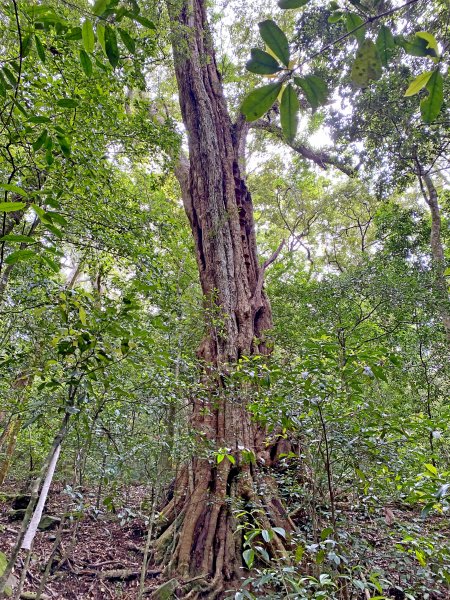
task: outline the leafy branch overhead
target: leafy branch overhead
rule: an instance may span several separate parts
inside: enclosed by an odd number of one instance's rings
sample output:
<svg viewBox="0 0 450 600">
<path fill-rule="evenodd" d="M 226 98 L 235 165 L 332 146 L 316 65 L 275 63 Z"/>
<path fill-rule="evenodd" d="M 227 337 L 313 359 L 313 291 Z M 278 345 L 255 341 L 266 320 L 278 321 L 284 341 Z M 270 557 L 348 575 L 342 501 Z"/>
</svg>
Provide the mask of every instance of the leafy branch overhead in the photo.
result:
<svg viewBox="0 0 450 600">
<path fill-rule="evenodd" d="M 360 13 L 341 8 L 334 0 L 328 6 L 329 12 L 328 23 L 342 25 L 345 32 L 318 52 L 306 58 L 291 55 L 291 46 L 284 31 L 271 19 L 259 23 L 260 34 L 266 49 L 253 48 L 246 68 L 249 72 L 277 80 L 249 92 L 240 109 L 248 121 L 254 121 L 266 113 L 275 103 L 279 102 L 281 127 L 287 140 L 292 141 L 296 134 L 298 123 L 298 114 L 301 104 L 297 96 L 303 96 L 313 111 L 326 104 L 329 94 L 327 82 L 317 74 L 310 72 L 313 59 L 328 52 L 345 41 L 349 42 L 349 79 L 354 88 L 365 88 L 382 77 L 383 69 L 389 69 L 401 50 L 410 57 L 425 58 L 435 63 L 433 70 L 420 73 L 404 93 L 406 97 L 421 93 L 420 111 L 424 123 L 432 123 L 440 113 L 444 99 L 443 88 L 443 58 L 440 54 L 438 42 L 433 34 L 420 30 L 409 36 L 398 35 L 383 22 L 375 32 L 371 25 L 418 1 L 409 0 L 406 4 L 369 16 L 366 8 L 359 2 L 351 2 Z M 303 8 L 310 0 L 279 0 L 279 7 L 283 9 Z M 380 2 L 375 3 L 375 10 Z"/>
</svg>

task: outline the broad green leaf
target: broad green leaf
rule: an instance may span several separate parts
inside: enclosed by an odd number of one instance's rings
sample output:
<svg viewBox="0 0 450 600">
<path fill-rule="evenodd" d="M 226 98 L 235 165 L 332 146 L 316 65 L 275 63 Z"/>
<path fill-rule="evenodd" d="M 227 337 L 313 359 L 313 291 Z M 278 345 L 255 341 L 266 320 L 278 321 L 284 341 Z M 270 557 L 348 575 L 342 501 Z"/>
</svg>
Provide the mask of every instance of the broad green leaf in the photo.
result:
<svg viewBox="0 0 450 600">
<path fill-rule="evenodd" d="M 5 260 L 5 263 L 11 265 L 21 261 L 29 260 L 37 257 L 35 251 L 28 249 L 21 249 L 23 250 L 18 250 L 8 255 Z"/>
<path fill-rule="evenodd" d="M 4 241 L 22 243 L 32 243 L 36 241 L 35 239 L 29 236 L 17 234 L 9 234 L 0 238 L 0 241 Z"/>
<path fill-rule="evenodd" d="M 48 133 L 46 129 L 44 129 L 32 145 L 33 151 L 36 152 L 42 148 L 42 147 L 45 143 L 47 141 Z"/>
<path fill-rule="evenodd" d="M 4 97 L 5 99 L 7 91 L 7 86 L 3 76 L 1 72 L 0 73 L 0 96 Z"/>
<path fill-rule="evenodd" d="M 57 237 L 62 240 L 63 234 L 60 229 L 53 225 L 48 223 L 43 223 L 45 228 L 52 233 Z"/>
<path fill-rule="evenodd" d="M 142 25 L 150 29 L 155 30 L 156 28 L 155 24 L 147 18 L 140 15 L 133 15 L 130 17 Z"/>
<path fill-rule="evenodd" d="M 430 463 L 425 463 L 424 466 L 427 472 L 433 475 L 433 476 L 437 476 L 438 474 L 437 468 L 432 464 Z"/>
<path fill-rule="evenodd" d="M 86 51 L 82 49 L 80 52 L 79 56 L 81 65 L 84 72 L 87 77 L 91 77 L 93 71 L 92 62 L 89 56 Z"/>
<path fill-rule="evenodd" d="M 0 212 L 13 212 L 21 210 L 25 208 L 26 207 L 26 203 L 20 202 L 0 202 Z"/>
<path fill-rule="evenodd" d="M 87 321 L 87 316 L 84 307 L 80 306 L 79 309 L 79 317 L 82 324 L 82 325 L 86 325 Z"/>
<path fill-rule="evenodd" d="M 421 100 L 420 107 L 422 119 L 426 123 L 430 123 L 436 119 L 440 112 L 443 101 L 443 79 L 441 74 L 438 70 L 434 71 L 426 85 L 426 89 L 429 92 L 427 97 Z"/>
<path fill-rule="evenodd" d="M 56 104 L 61 107 L 64 108 L 74 108 L 78 107 L 78 101 L 74 99 L 70 98 L 65 98 L 58 100 Z"/>
<path fill-rule="evenodd" d="M 45 63 L 46 59 L 45 50 L 43 45 L 38 35 L 35 35 L 35 39 L 36 49 L 38 56 L 42 63 Z"/>
<path fill-rule="evenodd" d="M 3 71 L 6 77 L 10 83 L 12 87 L 15 87 L 17 83 L 17 79 L 11 71 L 7 66 L 3 66 Z"/>
<path fill-rule="evenodd" d="M 89 53 L 93 52 L 95 44 L 95 39 L 93 27 L 92 22 L 88 19 L 86 19 L 83 24 L 82 29 L 82 35 L 83 45 L 86 52 Z"/>
<path fill-rule="evenodd" d="M 306 5 L 309 1 L 310 0 L 279 0 L 278 5 L 280 8 L 285 10 L 288 9 L 294 9 L 302 7 Z"/>
<path fill-rule="evenodd" d="M 282 68 L 275 59 L 271 55 L 266 52 L 259 49 L 251 49 L 251 58 L 246 64 L 246 69 L 252 73 L 261 74 L 273 74 L 279 72 Z"/>
<path fill-rule="evenodd" d="M 425 87 L 433 73 L 432 71 L 422 73 L 413 80 L 405 92 L 404 96 L 412 96 L 416 94 L 424 87 Z"/>
<path fill-rule="evenodd" d="M 334 11 L 328 18 L 328 22 L 332 24 L 335 23 L 339 22 L 342 18 L 344 14 L 342 11 Z"/>
<path fill-rule="evenodd" d="M 47 264 L 53 271 L 53 272 L 58 273 L 60 269 L 60 265 L 54 261 L 49 257 L 46 255 L 42 255 L 40 258 L 43 262 Z"/>
<path fill-rule="evenodd" d="M 353 12 L 346 13 L 345 19 L 347 31 L 348 33 L 352 33 L 360 44 L 364 40 L 365 34 L 365 27 L 363 27 L 364 22 L 362 18 L 358 14 Z"/>
<path fill-rule="evenodd" d="M 417 32 L 416 31 L 415 36 L 423 39 L 426 40 L 427 44 L 427 48 L 435 51 L 436 55 L 438 55 L 438 44 L 436 39 L 434 35 L 430 34 L 431 33 L 420 31 L 422 32 Z"/>
<path fill-rule="evenodd" d="M 250 570 L 253 564 L 255 554 L 253 549 L 249 548 L 243 552 L 243 558 L 245 562 Z"/>
<path fill-rule="evenodd" d="M 295 558 L 296 562 L 301 562 L 305 551 L 305 549 L 303 545 L 298 545 L 296 549 L 295 556 Z"/>
<path fill-rule="evenodd" d="M 274 104 L 282 87 L 282 83 L 273 83 L 255 89 L 245 98 L 241 106 L 241 111 L 249 122 L 256 120 L 266 113 Z"/>
<path fill-rule="evenodd" d="M 273 536 L 273 533 L 269 530 L 263 529 L 261 532 L 263 538 L 265 542 L 270 542 Z"/>
<path fill-rule="evenodd" d="M 111 26 L 107 25 L 105 27 L 105 51 L 109 61 L 114 69 L 117 65 L 120 57 L 119 52 L 115 30 Z"/>
<path fill-rule="evenodd" d="M 65 157 L 67 158 L 70 156 L 71 152 L 71 148 L 70 143 L 66 136 L 58 135 L 57 136 L 57 140 L 62 151 Z"/>
<path fill-rule="evenodd" d="M 4 183 L 0 183 L 0 188 L 6 190 L 6 191 L 10 191 L 21 196 L 26 196 L 27 192 L 22 188 L 18 186 L 11 184 Z"/>
<path fill-rule="evenodd" d="M 77 40 L 82 40 L 82 28 L 80 27 L 72 27 L 65 36 L 66 41 L 67 40 L 74 40 L 79 41 Z"/>
<path fill-rule="evenodd" d="M 382 71 L 382 65 L 375 45 L 373 41 L 366 39 L 361 44 L 353 64 L 351 74 L 352 81 L 359 87 L 366 87 L 373 80 L 377 80 L 381 77 Z"/>
<path fill-rule="evenodd" d="M 436 51 L 432 48 L 428 48 L 428 41 L 423 38 L 416 35 L 411 38 L 407 38 L 399 35 L 394 37 L 395 43 L 404 49 L 409 55 L 422 57 L 424 56 L 437 57 Z"/>
<path fill-rule="evenodd" d="M 130 35 L 127 31 L 121 28 L 117 28 L 121 39 L 125 47 L 133 54 L 135 53 L 136 48 L 135 41 Z"/>
<path fill-rule="evenodd" d="M 282 95 L 280 105 L 280 119 L 283 132 L 289 142 L 294 139 L 297 132 L 298 124 L 299 102 L 296 91 L 290 83 L 285 88 Z"/>
<path fill-rule="evenodd" d="M 326 82 L 318 76 L 312 75 L 308 75 L 302 78 L 298 77 L 294 77 L 294 81 L 303 91 L 309 103 L 314 110 L 327 102 L 328 90 Z"/>
<path fill-rule="evenodd" d="M 395 47 L 395 42 L 394 37 L 390 29 L 384 25 L 382 25 L 379 30 L 376 41 L 376 45 L 379 56 L 383 66 L 387 66 L 392 55 L 393 51 Z"/>
<path fill-rule="evenodd" d="M 105 25 L 102 23 L 100 21 L 97 25 L 96 30 L 97 38 L 106 56 L 105 37 Z"/>
<path fill-rule="evenodd" d="M 281 61 L 285 66 L 289 65 L 290 56 L 289 45 L 288 41 L 284 33 L 273 20 L 267 20 L 259 23 L 259 28 L 261 36 L 264 41 L 270 49 Z"/>
<path fill-rule="evenodd" d="M 280 527 L 273 527 L 273 531 L 277 533 L 279 535 L 284 538 L 286 538 L 286 532 L 284 528 Z"/>
<path fill-rule="evenodd" d="M 96 2 L 95 2 L 92 10 L 93 14 L 97 16 L 101 16 L 106 10 L 108 5 L 108 0 L 96 0 Z"/>
<path fill-rule="evenodd" d="M 22 58 L 24 58 L 29 55 L 30 52 L 32 47 L 33 38 L 31 34 L 29 34 L 23 38 L 22 45 Z"/>
<path fill-rule="evenodd" d="M 2 576 L 5 571 L 8 564 L 8 558 L 5 553 L 1 552 L 0 553 L 0 577 Z"/>
<path fill-rule="evenodd" d="M 51 121 L 52 120 L 47 117 L 39 116 L 33 116 L 28 119 L 29 122 L 32 123 L 40 124 L 41 123 L 50 123 Z"/>
</svg>

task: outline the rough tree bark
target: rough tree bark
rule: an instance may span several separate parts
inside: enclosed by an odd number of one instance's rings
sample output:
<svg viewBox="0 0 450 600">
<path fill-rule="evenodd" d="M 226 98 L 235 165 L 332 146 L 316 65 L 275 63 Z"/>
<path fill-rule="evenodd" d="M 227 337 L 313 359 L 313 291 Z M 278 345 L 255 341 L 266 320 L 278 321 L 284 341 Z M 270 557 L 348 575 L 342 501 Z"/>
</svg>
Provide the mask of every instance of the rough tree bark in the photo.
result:
<svg viewBox="0 0 450 600">
<path fill-rule="evenodd" d="M 271 260 L 260 266 L 258 262 L 252 204 L 251 198 L 240 170 L 241 137 L 228 112 L 208 27 L 204 0 L 167 1 L 172 26 L 173 50 L 181 111 L 188 137 L 189 160 L 180 162 L 176 171 L 181 187 L 184 204 L 195 242 L 196 254 L 207 319 L 207 332 L 197 353 L 205 366 L 205 376 L 211 383 L 209 400 L 197 398 L 192 401 L 191 425 L 198 431 L 198 437 L 214 448 L 227 447 L 235 459 L 235 465 L 226 459 L 217 465 L 205 458 L 194 458 L 179 474 L 172 499 L 163 511 L 165 526 L 157 543 L 161 558 L 170 559 L 168 571 L 187 576 L 205 575 L 205 586 L 188 597 L 220 598 L 223 592 L 242 577 L 242 540 L 236 529 L 232 508 L 235 503 L 259 505 L 265 510 L 260 519 L 264 527 L 280 525 L 289 530 L 289 520 L 278 497 L 274 481 L 259 468 L 258 464 L 269 464 L 280 449 L 267 450 L 264 445 L 265 432 L 252 422 L 242 398 L 224 399 L 222 374 L 241 357 L 268 353 L 263 333 L 272 326 L 271 308 L 263 287 L 264 270 Z M 271 543 L 272 552 L 284 552 L 283 540 L 275 535 Z M 256 462 L 244 462 L 241 452 L 244 447 L 256 455 Z"/>
</svg>

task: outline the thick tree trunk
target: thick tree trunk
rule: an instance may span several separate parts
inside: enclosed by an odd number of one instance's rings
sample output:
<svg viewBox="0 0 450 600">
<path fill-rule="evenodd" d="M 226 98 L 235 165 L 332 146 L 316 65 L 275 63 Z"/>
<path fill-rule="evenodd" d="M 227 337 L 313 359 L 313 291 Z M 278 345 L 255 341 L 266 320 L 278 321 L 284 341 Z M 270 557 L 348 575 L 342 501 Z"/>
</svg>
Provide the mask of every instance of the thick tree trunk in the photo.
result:
<svg viewBox="0 0 450 600">
<path fill-rule="evenodd" d="M 210 598 L 220 597 L 222 591 L 242 577 L 242 537 L 237 532 L 232 509 L 249 503 L 265 508 L 260 518 L 263 528 L 279 525 L 289 529 L 289 521 L 278 498 L 274 482 L 260 471 L 258 465 L 271 462 L 270 454 L 264 447 L 265 432 L 251 421 L 243 399 L 236 392 L 232 400 L 221 376 L 240 357 L 268 353 L 263 334 L 272 324 L 270 304 L 263 289 L 263 268 L 258 263 L 251 197 L 240 172 L 239 140 L 236 135 L 227 109 L 208 28 L 204 0 L 167 1 L 172 27 L 173 49 L 182 115 L 188 136 L 189 160 L 180 162 L 177 169 L 185 207 L 194 237 L 200 280 L 204 296 L 207 332 L 197 354 L 205 366 L 205 382 L 209 382 L 209 398 L 193 400 L 191 424 L 208 449 L 227 448 L 236 461 L 233 465 L 226 457 L 219 465 L 209 458 L 196 458 L 182 470 L 175 484 L 174 496 L 163 512 L 165 523 L 158 545 L 161 558 L 170 559 L 170 571 L 183 575 L 206 575 L 201 593 Z M 275 535 L 270 548 L 273 552 L 284 552 L 282 540 Z M 243 448 L 255 455 L 255 461 L 243 461 Z"/>
</svg>

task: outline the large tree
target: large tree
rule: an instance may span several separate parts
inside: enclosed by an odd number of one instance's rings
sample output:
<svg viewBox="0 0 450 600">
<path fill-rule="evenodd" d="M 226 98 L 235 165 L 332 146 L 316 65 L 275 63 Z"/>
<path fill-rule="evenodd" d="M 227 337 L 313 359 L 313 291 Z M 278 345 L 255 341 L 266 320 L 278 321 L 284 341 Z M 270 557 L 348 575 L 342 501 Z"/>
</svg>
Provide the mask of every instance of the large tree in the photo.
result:
<svg viewBox="0 0 450 600">
<path fill-rule="evenodd" d="M 207 332 L 197 353 L 204 364 L 204 374 L 209 390 L 206 398 L 193 398 L 191 424 L 200 437 L 216 448 L 227 448 L 235 461 L 225 460 L 216 465 L 207 458 L 195 457 L 182 471 L 175 484 L 174 496 L 163 512 L 167 527 L 160 539 L 161 546 L 175 534 L 177 543 L 169 566 L 177 573 L 204 574 L 212 579 L 201 591 L 210 598 L 219 597 L 223 590 L 242 575 L 242 538 L 237 534 L 232 509 L 236 502 L 263 504 L 257 493 L 258 466 L 264 453 L 266 466 L 270 461 L 264 448 L 265 431 L 253 422 L 242 398 L 225 399 L 225 382 L 228 369 L 242 357 L 269 352 L 263 336 L 272 325 L 271 307 L 263 288 L 264 271 L 270 259 L 263 266 L 258 263 L 252 202 L 241 169 L 245 123 L 233 124 L 228 111 L 207 20 L 205 0 L 185 0 L 168 4 L 172 28 L 173 50 L 181 111 L 188 138 L 189 159 L 180 159 L 177 171 L 185 207 L 195 241 L 196 254 L 207 319 Z M 277 524 L 288 525 L 273 483 L 266 479 L 263 522 L 269 527 Z M 256 461 L 243 461 L 242 449 L 255 455 Z M 282 541 L 275 536 L 271 547 L 282 550 Z"/>
</svg>

